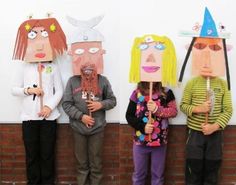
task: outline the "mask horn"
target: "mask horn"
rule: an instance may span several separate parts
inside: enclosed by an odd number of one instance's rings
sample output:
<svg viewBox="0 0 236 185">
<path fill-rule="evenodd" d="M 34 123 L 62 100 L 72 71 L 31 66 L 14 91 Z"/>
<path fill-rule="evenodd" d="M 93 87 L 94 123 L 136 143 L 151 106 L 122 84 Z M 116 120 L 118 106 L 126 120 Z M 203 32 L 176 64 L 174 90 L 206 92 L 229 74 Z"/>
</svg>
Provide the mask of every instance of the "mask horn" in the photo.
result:
<svg viewBox="0 0 236 185">
<path fill-rule="evenodd" d="M 53 13 L 51 12 L 47 12 L 46 15 L 47 18 L 51 18 L 51 17 Z"/>
<path fill-rule="evenodd" d="M 27 16 L 27 17 L 29 20 L 33 18 L 33 14 L 32 13 Z"/>
</svg>

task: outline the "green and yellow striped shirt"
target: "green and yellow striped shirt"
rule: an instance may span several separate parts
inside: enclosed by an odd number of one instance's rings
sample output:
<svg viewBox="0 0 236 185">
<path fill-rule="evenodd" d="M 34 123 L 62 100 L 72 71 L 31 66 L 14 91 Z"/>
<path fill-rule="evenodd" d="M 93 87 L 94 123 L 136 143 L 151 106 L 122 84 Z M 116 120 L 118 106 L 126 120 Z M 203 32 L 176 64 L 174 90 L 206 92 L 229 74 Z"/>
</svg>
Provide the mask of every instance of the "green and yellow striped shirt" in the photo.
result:
<svg viewBox="0 0 236 185">
<path fill-rule="evenodd" d="M 181 102 L 180 107 L 181 111 L 187 115 L 187 126 L 192 129 L 196 130 L 201 131 L 201 124 L 205 122 L 205 118 L 206 114 L 204 113 L 193 113 L 193 108 L 201 104 L 206 101 L 206 96 L 207 82 L 206 78 L 200 76 L 192 79 L 188 82 L 184 90 L 184 93 Z M 216 77 L 210 79 L 210 87 L 212 91 L 213 89 L 214 94 L 213 113 L 209 114 L 208 123 L 212 124 L 215 123 L 219 124 L 222 129 L 224 129 L 229 121 L 232 115 L 233 109 L 232 107 L 231 94 L 227 87 L 225 80 Z"/>
</svg>

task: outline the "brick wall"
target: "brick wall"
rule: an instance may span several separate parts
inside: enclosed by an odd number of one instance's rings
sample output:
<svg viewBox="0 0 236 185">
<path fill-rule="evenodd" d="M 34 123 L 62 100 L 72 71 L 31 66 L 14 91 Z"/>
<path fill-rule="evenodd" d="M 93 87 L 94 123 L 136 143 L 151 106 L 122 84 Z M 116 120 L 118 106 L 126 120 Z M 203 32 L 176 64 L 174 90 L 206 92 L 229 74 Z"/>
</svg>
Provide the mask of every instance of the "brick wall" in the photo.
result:
<svg viewBox="0 0 236 185">
<path fill-rule="evenodd" d="M 108 124 L 105 133 L 105 140 L 103 156 L 104 166 L 104 185 L 131 185 L 131 178 L 133 169 L 132 154 L 132 130 L 128 125 Z M 25 168 L 24 149 L 21 137 L 21 124 L 0 124 L 0 179 L 1 185 L 13 184 L 14 182 L 18 185 L 25 184 Z M 169 137 L 169 142 L 166 167 L 166 181 L 165 185 L 184 185 L 184 148 L 186 133 L 185 126 L 171 126 Z M 76 184 L 76 180 L 75 161 L 73 153 L 73 141 L 71 129 L 68 124 L 60 124 L 58 128 L 57 151 L 57 184 Z M 225 130 L 224 137 L 224 159 L 220 174 L 220 185 L 236 185 L 236 126 L 230 126 Z"/>
</svg>

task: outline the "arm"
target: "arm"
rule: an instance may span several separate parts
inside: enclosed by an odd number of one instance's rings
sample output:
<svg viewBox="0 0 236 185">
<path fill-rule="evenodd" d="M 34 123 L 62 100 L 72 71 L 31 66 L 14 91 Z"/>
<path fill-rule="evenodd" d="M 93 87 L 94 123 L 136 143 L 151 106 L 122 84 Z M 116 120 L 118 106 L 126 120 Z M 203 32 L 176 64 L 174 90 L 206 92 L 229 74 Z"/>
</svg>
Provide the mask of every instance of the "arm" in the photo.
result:
<svg viewBox="0 0 236 185">
<path fill-rule="evenodd" d="M 53 96 L 46 102 L 43 104 L 48 107 L 52 110 L 56 108 L 56 107 L 59 103 L 63 95 L 63 87 L 61 77 L 59 70 L 56 65 L 54 65 L 54 69 L 53 82 L 55 92 Z"/>
<path fill-rule="evenodd" d="M 206 113 L 210 111 L 211 107 L 211 102 L 208 100 L 204 101 L 206 102 L 201 102 L 200 104 L 195 106 L 193 105 L 192 104 L 192 87 L 194 83 L 193 79 L 192 81 L 191 79 L 187 84 L 184 90 L 183 96 L 180 105 L 180 110 L 188 116 L 192 116 L 195 112 L 197 114 L 202 113 Z"/>
<path fill-rule="evenodd" d="M 202 124 L 202 131 L 204 134 L 205 135 L 209 135 L 220 129 L 224 129 L 229 121 L 232 115 L 233 110 L 232 107 L 231 95 L 230 92 L 227 87 L 226 83 L 222 83 L 223 85 L 222 89 L 224 89 L 223 97 L 222 98 L 222 102 L 221 106 L 222 106 L 221 110 L 222 110 L 214 124 Z"/>
<path fill-rule="evenodd" d="M 19 71 L 18 69 L 14 77 L 14 80 L 12 88 L 12 95 L 16 96 L 25 97 L 27 96 L 27 93 L 25 93 L 24 82 L 24 71 L 23 64 L 22 64 L 19 69 Z"/>
<path fill-rule="evenodd" d="M 224 89 L 224 93 L 222 99 L 222 111 L 218 117 L 218 120 L 217 118 L 216 122 L 220 127 L 224 129 L 232 116 L 233 110 L 232 105 L 231 94 L 227 87 L 226 81 L 222 83 Z"/>
<path fill-rule="evenodd" d="M 164 118 L 169 118 L 174 117 L 176 116 L 178 111 L 177 112 L 177 108 L 174 94 L 173 93 L 171 90 L 168 90 L 166 99 L 167 105 L 166 107 L 162 106 L 160 106 L 158 107 L 156 112 L 155 113 L 156 116 Z"/>
<path fill-rule="evenodd" d="M 116 97 L 115 97 L 110 84 L 106 77 L 104 77 L 104 80 L 105 86 L 103 90 L 103 100 L 101 101 L 102 107 L 103 109 L 107 110 L 111 109 L 116 106 Z"/>
<path fill-rule="evenodd" d="M 192 116 L 193 112 L 193 110 L 194 106 L 191 105 L 192 101 L 192 90 L 191 92 L 192 86 L 192 81 L 189 81 L 185 87 L 183 94 L 183 95 L 180 105 L 180 110 L 188 116 Z"/>
<path fill-rule="evenodd" d="M 177 101 L 174 100 L 170 101 L 167 105 L 167 107 L 159 106 L 156 112 L 155 111 L 155 115 L 159 117 L 166 118 L 176 117 L 178 111 L 177 110 L 176 102 Z"/>
<path fill-rule="evenodd" d="M 129 125 L 133 127 L 134 129 L 139 130 L 144 134 L 145 134 L 145 130 L 144 132 L 145 126 L 146 124 L 136 117 L 135 113 L 136 111 L 136 103 L 131 100 L 130 100 L 126 113 L 126 119 Z"/>
<path fill-rule="evenodd" d="M 71 83 L 71 78 L 70 78 L 67 83 L 66 88 L 64 92 L 62 103 L 62 105 L 63 109 L 68 116 L 73 119 L 80 120 L 82 119 L 83 114 L 84 113 L 80 111 L 74 104 L 73 95 L 73 91 Z"/>
</svg>

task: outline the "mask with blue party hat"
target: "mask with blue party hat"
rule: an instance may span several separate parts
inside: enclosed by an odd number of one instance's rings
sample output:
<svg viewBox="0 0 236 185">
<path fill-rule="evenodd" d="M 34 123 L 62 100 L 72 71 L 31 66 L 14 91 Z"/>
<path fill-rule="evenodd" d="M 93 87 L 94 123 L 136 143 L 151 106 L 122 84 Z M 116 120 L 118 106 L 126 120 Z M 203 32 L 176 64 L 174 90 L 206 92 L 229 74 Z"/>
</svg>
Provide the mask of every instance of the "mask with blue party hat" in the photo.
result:
<svg viewBox="0 0 236 185">
<path fill-rule="evenodd" d="M 194 31 L 182 31 L 180 32 L 180 36 L 188 36 L 193 37 L 193 38 L 190 44 L 186 55 L 182 66 L 179 78 L 179 82 L 181 83 L 182 81 L 186 65 L 191 53 L 191 51 L 194 45 L 195 41 L 198 37 L 207 38 L 217 39 L 218 38 L 222 39 L 224 52 L 225 62 L 226 70 L 227 82 L 229 91 L 230 89 L 230 78 L 228 62 L 227 51 L 226 42 L 226 38 L 228 38 L 230 37 L 230 33 L 226 33 L 223 25 L 222 24 L 220 27 L 220 31 L 218 31 L 216 25 L 210 12 L 206 6 L 205 10 L 203 22 L 203 25 L 195 24 L 192 30 Z M 222 27 L 222 25 L 223 26 L 223 30 Z"/>
</svg>

